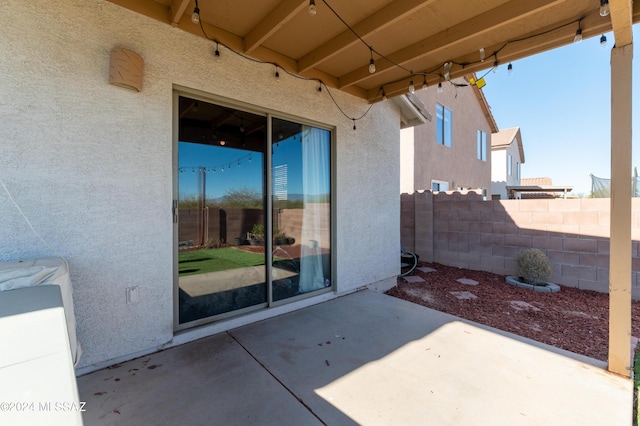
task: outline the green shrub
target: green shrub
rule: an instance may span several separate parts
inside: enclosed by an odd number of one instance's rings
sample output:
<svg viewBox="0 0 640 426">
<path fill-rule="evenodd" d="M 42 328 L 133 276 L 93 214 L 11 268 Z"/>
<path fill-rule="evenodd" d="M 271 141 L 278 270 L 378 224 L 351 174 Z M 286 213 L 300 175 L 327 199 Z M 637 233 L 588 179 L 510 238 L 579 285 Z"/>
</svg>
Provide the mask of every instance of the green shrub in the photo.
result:
<svg viewBox="0 0 640 426">
<path fill-rule="evenodd" d="M 552 276 L 552 266 L 546 255 L 541 251 L 537 249 L 528 249 L 517 253 L 515 259 L 517 264 L 519 277 L 529 284 L 540 285 L 546 282 Z"/>
</svg>

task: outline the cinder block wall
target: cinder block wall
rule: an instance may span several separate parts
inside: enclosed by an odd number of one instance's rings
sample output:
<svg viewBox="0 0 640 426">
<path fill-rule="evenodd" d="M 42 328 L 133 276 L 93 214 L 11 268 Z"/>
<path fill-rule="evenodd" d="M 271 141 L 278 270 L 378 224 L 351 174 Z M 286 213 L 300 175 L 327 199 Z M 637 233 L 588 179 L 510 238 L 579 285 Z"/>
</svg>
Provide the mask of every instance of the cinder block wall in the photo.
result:
<svg viewBox="0 0 640 426">
<path fill-rule="evenodd" d="M 610 199 L 564 199 L 483 201 L 480 195 L 454 192 L 433 194 L 429 191 L 402 196 L 402 244 L 421 255 L 422 260 L 470 269 L 483 270 L 505 275 L 515 274 L 516 268 L 514 257 L 518 251 L 528 248 L 538 248 L 547 254 L 554 267 L 552 281 L 562 285 L 608 293 L 609 262 L 609 237 Z M 634 198 L 632 219 L 633 259 L 632 287 L 634 300 L 640 298 L 640 200 Z M 408 229 L 413 221 L 415 225 L 414 233 Z M 432 235 L 431 242 L 427 239 L 430 231 Z"/>
</svg>

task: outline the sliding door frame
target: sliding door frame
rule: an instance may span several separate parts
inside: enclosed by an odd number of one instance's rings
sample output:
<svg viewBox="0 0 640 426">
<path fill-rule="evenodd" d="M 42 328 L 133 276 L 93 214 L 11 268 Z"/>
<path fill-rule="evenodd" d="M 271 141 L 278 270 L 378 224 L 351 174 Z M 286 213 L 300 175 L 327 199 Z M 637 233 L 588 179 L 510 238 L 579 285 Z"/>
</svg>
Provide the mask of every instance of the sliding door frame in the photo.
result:
<svg viewBox="0 0 640 426">
<path fill-rule="evenodd" d="M 336 242 L 336 127 L 295 116 L 259 107 L 239 101 L 180 86 L 174 85 L 173 89 L 172 152 L 172 182 L 173 250 L 173 303 L 174 333 L 233 317 L 241 316 L 329 293 L 337 291 Z M 273 243 L 272 238 L 265 238 L 265 273 L 268 302 L 181 324 L 179 322 L 179 295 L 178 232 L 178 178 L 179 108 L 179 96 L 236 109 L 266 117 L 267 123 L 265 154 L 265 163 L 264 206 L 265 234 L 271 237 L 273 230 L 273 184 L 272 155 L 273 139 L 272 130 L 274 118 L 281 119 L 330 131 L 330 245 L 331 249 L 330 262 L 331 285 L 326 288 L 280 300 L 273 301 L 272 274 L 272 259 Z"/>
</svg>

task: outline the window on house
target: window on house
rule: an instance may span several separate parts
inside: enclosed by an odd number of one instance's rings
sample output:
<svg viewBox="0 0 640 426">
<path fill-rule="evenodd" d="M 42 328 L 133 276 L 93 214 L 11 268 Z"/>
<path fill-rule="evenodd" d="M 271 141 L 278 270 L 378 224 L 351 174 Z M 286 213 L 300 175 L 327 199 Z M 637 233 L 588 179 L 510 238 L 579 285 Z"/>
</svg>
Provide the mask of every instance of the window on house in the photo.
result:
<svg viewBox="0 0 640 426">
<path fill-rule="evenodd" d="M 431 189 L 434 191 L 447 191 L 449 187 L 448 182 L 436 180 L 432 180 L 431 185 Z"/>
<path fill-rule="evenodd" d="M 437 143 L 450 147 L 452 146 L 452 114 L 450 110 L 442 105 L 436 103 L 436 139 Z"/>
<path fill-rule="evenodd" d="M 479 160 L 486 161 L 487 150 L 486 147 L 486 134 L 484 131 L 478 130 L 477 135 L 477 155 Z"/>
<path fill-rule="evenodd" d="M 509 154 L 507 154 L 507 174 L 508 176 L 512 176 L 512 156 Z"/>
<path fill-rule="evenodd" d="M 516 165 L 516 177 L 519 181 L 521 178 L 521 163 L 517 162 Z"/>
</svg>

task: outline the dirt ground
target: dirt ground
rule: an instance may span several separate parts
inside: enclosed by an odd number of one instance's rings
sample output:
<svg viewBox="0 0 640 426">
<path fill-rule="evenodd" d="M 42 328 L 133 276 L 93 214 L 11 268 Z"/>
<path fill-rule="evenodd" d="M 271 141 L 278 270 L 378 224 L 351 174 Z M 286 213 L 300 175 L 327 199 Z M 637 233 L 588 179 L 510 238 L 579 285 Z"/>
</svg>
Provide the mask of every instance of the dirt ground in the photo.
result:
<svg viewBox="0 0 640 426">
<path fill-rule="evenodd" d="M 554 293 L 543 293 L 517 287 L 507 284 L 504 276 L 490 273 L 421 262 L 419 266 L 436 269 L 432 272 L 415 271 L 412 275 L 422 278 L 424 282 L 408 283 L 402 278 L 398 278 L 398 285 L 388 291 L 389 295 L 512 333 L 606 362 L 608 355 L 609 294 L 561 286 L 561 291 Z M 632 336 L 640 336 L 640 301 L 633 301 L 632 306 Z M 470 297 L 459 299 L 452 292 L 470 292 L 476 299 L 464 293 L 458 295 Z M 459 278 L 476 281 L 477 285 L 459 283 Z"/>
</svg>

